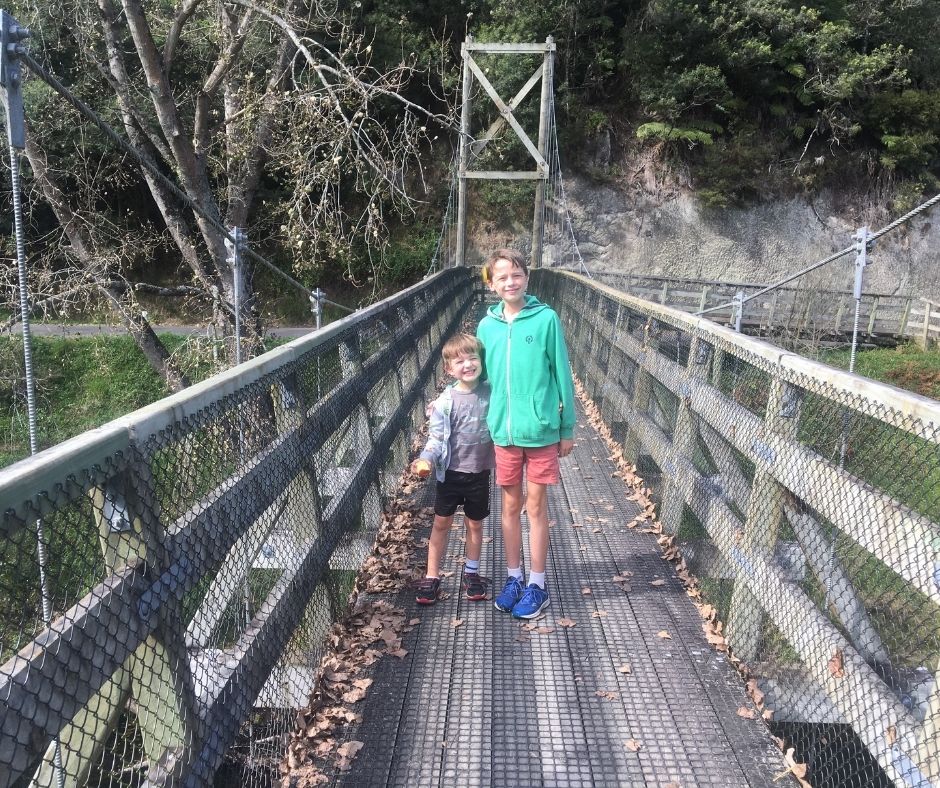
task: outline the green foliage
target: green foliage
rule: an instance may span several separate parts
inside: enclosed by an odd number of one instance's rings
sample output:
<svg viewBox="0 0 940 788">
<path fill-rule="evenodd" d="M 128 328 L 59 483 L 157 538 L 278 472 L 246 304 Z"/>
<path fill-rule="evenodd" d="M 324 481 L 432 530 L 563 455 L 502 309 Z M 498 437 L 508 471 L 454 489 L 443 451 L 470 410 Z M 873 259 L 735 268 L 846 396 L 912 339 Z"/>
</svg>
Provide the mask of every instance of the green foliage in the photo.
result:
<svg viewBox="0 0 940 788">
<path fill-rule="evenodd" d="M 392 238 L 384 251 L 382 264 L 380 269 L 386 282 L 390 285 L 398 287 L 411 283 L 419 279 L 428 271 L 439 238 L 439 228 L 432 226 L 406 226 L 400 234 Z"/>
<path fill-rule="evenodd" d="M 696 129 L 672 126 L 659 122 L 650 122 L 642 125 L 637 128 L 636 134 L 639 139 L 643 140 L 682 141 L 687 143 L 690 148 L 698 144 L 707 145 L 713 144 L 713 137 L 710 133 Z"/>
<path fill-rule="evenodd" d="M 471 204 L 478 205 L 481 212 L 488 219 L 505 224 L 521 217 L 525 211 L 531 212 L 534 197 L 535 187 L 532 182 L 485 180 L 475 184 Z"/>
<path fill-rule="evenodd" d="M 33 365 L 36 382 L 38 429 L 41 450 L 138 409 L 169 394 L 165 384 L 153 370 L 131 338 L 124 336 L 98 336 L 83 338 L 33 337 Z M 29 455 L 29 444 L 22 342 L 17 336 L 0 340 L 0 406 L 8 417 L 0 437 L 0 468 Z M 212 350 L 204 341 L 190 341 L 183 337 L 163 335 L 162 339 L 194 382 L 203 379 L 217 370 Z"/>
<path fill-rule="evenodd" d="M 41 449 L 120 416 L 166 395 L 168 391 L 129 337 L 103 337 L 72 339 L 35 337 L 33 341 L 33 360 L 36 377 L 38 429 Z M 0 467 L 28 454 L 28 444 L 22 342 L 18 338 L 0 341 L 0 403 L 10 419 L 0 440 Z"/>
</svg>

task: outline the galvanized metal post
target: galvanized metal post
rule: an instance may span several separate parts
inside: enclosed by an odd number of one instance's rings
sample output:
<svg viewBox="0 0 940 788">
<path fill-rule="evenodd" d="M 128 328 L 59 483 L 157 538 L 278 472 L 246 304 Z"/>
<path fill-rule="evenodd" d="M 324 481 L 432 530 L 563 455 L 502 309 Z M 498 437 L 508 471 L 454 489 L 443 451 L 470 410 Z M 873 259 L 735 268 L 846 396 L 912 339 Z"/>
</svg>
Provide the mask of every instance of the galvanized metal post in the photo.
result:
<svg viewBox="0 0 940 788">
<path fill-rule="evenodd" d="M 870 233 L 867 225 L 858 229 L 854 237 L 856 241 L 855 248 L 856 253 L 854 277 L 853 295 L 855 299 L 855 309 L 849 367 L 849 372 L 854 372 L 857 351 L 858 333 L 864 273 L 864 269 L 867 265 L 867 247 Z"/>
<path fill-rule="evenodd" d="M 546 40 L 547 45 L 543 61 L 538 146 L 538 150 L 545 164 L 538 167 L 540 178 L 537 182 L 535 200 L 532 237 L 531 267 L 541 268 L 544 233 L 546 184 L 549 178 L 550 164 L 548 155 L 549 141 L 551 137 L 551 124 L 553 120 L 551 110 L 554 52 L 553 37 L 549 36 Z"/>
<path fill-rule="evenodd" d="M 318 331 L 322 326 L 322 310 L 323 303 L 326 297 L 326 293 L 318 287 L 310 293 L 311 310 L 315 320 L 315 327 Z"/>
<path fill-rule="evenodd" d="M 242 249 L 244 242 L 244 229 L 237 227 L 230 227 L 232 239 L 225 239 L 225 245 L 228 250 L 228 261 L 232 267 L 233 275 L 233 303 L 235 314 L 235 343 L 236 365 L 240 365 L 243 359 L 242 352 L 242 333 L 241 328 L 242 306 L 242 281 L 243 273 L 241 265 L 242 261 Z"/>
<path fill-rule="evenodd" d="M 26 263 L 19 162 L 19 152 L 25 148 L 25 113 L 23 101 L 19 54 L 24 51 L 22 41 L 30 36 L 29 30 L 21 26 L 5 11 L 0 11 L 0 97 L 3 103 L 6 119 L 11 177 L 11 189 L 13 205 L 15 246 L 17 262 L 20 313 L 26 383 L 27 413 L 30 453 L 35 454 L 39 451 L 35 382 L 32 355 L 28 279 Z M 36 521 L 37 552 L 43 620 L 48 627 L 52 620 L 52 605 L 47 572 L 46 540 L 42 519 Z M 61 788 L 65 785 L 60 739 L 57 735 L 51 742 L 53 770 L 57 785 Z"/>
<path fill-rule="evenodd" d="M 467 183 L 466 172 L 469 160 L 470 127 L 471 74 L 468 45 L 473 42 L 472 36 L 468 35 L 461 49 L 463 61 L 462 78 L 462 101 L 459 148 L 458 185 L 457 240 L 455 259 L 455 266 L 462 266 L 466 264 L 467 198 Z"/>
<path fill-rule="evenodd" d="M 733 299 L 734 303 L 734 327 L 736 331 L 740 333 L 744 306 L 744 291 L 739 289 Z"/>
</svg>

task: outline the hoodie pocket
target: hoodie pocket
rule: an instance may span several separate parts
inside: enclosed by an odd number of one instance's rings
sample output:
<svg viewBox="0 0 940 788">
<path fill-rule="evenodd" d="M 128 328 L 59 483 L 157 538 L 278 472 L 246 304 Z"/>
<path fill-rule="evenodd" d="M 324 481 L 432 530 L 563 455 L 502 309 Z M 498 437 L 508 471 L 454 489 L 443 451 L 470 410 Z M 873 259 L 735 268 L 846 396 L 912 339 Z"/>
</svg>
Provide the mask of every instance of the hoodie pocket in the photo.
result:
<svg viewBox="0 0 940 788">
<path fill-rule="evenodd" d="M 534 394 L 531 398 L 531 405 L 533 414 L 537 423 L 541 426 L 552 430 L 556 430 L 560 428 L 560 416 L 559 403 L 556 397 L 544 394 Z"/>
</svg>

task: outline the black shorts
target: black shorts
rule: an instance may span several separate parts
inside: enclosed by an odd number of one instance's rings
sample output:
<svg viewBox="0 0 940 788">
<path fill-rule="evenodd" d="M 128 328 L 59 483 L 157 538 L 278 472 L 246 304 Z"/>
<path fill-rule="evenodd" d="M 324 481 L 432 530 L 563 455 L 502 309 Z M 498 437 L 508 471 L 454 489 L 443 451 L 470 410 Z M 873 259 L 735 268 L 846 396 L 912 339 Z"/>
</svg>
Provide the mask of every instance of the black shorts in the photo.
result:
<svg viewBox="0 0 940 788">
<path fill-rule="evenodd" d="M 436 482 L 435 515 L 446 517 L 454 515 L 458 506 L 463 505 L 465 517 L 474 520 L 482 520 L 489 515 L 490 487 L 490 478 L 491 472 L 487 470 L 474 473 L 447 470 L 444 482 Z"/>
</svg>

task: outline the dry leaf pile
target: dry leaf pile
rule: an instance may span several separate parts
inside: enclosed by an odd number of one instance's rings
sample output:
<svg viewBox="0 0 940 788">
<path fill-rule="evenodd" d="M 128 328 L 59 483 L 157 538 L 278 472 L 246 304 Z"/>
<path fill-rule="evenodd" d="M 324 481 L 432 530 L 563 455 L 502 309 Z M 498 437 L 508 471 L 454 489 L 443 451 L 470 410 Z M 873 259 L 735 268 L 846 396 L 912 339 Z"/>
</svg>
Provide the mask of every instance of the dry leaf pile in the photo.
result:
<svg viewBox="0 0 940 788">
<path fill-rule="evenodd" d="M 646 522 L 646 527 L 638 529 L 641 533 L 659 534 L 658 541 L 665 559 L 670 561 L 703 620 L 703 627 L 707 641 L 719 651 L 724 653 L 745 681 L 746 692 L 764 720 L 769 721 L 773 716 L 773 710 L 766 707 L 763 693 L 746 665 L 731 652 L 723 632 L 723 623 L 717 617 L 716 609 L 704 601 L 697 578 L 689 571 L 675 537 L 664 533 L 655 511 L 655 505 L 650 499 L 650 491 L 636 472 L 636 467 L 624 457 L 622 448 L 617 444 L 595 405 L 590 399 L 580 381 L 575 380 L 575 388 L 589 421 L 601 436 L 610 452 L 610 458 L 618 466 L 614 476 L 620 478 L 631 490 L 626 499 L 637 503 L 642 511 L 626 524 L 630 529 Z M 783 775 L 792 774 L 802 788 L 811 788 L 805 778 L 807 765 L 796 763 L 793 758 L 794 748 L 785 749 L 784 739 L 771 737 L 784 754 L 784 759 L 789 768 Z M 829 673 L 836 678 L 844 676 L 843 657 L 841 651 L 836 651 L 829 660 Z M 756 718 L 756 712 L 743 705 L 737 712 L 741 717 Z M 672 639 L 664 629 L 656 635 L 664 639 Z M 651 582 L 652 587 L 664 585 L 666 581 L 658 579 Z M 626 581 L 626 577 L 617 576 L 614 580 Z"/>
<path fill-rule="evenodd" d="M 401 639 L 419 619 L 406 620 L 404 611 L 382 599 L 365 601 L 356 606 L 356 610 L 332 628 L 328 641 L 328 649 L 320 664 L 317 681 L 308 706 L 299 711 L 285 761 L 282 765 L 282 788 L 306 788 L 330 782 L 328 775 L 333 769 L 347 770 L 363 745 L 356 741 L 339 742 L 348 726 L 361 722 L 361 716 L 354 706 L 365 698 L 374 680 L 362 674 L 385 654 L 401 658 L 408 654 L 401 646 Z"/>
<path fill-rule="evenodd" d="M 307 707 L 299 711 L 286 756 L 281 765 L 281 788 L 307 788 L 328 783 L 333 770 L 347 771 L 363 745 L 362 741 L 342 741 L 348 727 L 362 721 L 356 705 L 364 699 L 374 680 L 364 674 L 385 654 L 402 659 L 408 652 L 402 648 L 402 637 L 421 621 L 417 617 L 406 622 L 403 610 L 382 599 L 368 599 L 365 594 L 398 592 L 415 578 L 417 542 L 414 537 L 416 530 L 429 524 L 434 512 L 416 506 L 405 498 L 420 481 L 407 472 L 400 487 L 401 494 L 393 500 L 384 514 L 372 555 L 368 557 L 359 571 L 351 599 L 351 613 L 332 627 L 318 671 L 317 680 Z"/>
</svg>

